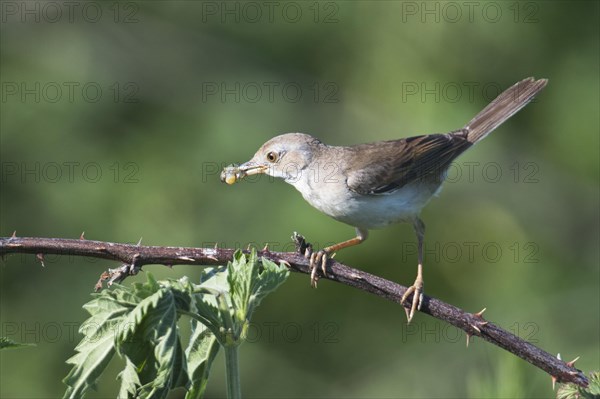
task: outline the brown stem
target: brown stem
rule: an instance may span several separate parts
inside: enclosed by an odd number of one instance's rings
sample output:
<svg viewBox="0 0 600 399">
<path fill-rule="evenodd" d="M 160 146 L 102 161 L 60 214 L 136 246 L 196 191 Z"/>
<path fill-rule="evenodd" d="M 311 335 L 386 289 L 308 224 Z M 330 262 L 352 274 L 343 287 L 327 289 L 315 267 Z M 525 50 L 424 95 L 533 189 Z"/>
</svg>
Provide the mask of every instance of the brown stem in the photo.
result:
<svg viewBox="0 0 600 399">
<path fill-rule="evenodd" d="M 121 262 L 122 266 L 103 273 L 96 287 L 101 289 L 103 280 L 121 281 L 129 275 L 137 273 L 143 265 L 150 264 L 177 265 L 220 265 L 232 260 L 235 249 L 215 248 L 165 247 L 124 244 L 87 240 L 82 237 L 77 239 L 15 237 L 0 237 L 0 255 L 19 253 L 33 254 L 43 261 L 43 254 L 72 255 L 107 259 Z M 493 324 L 484 320 L 480 314 L 473 314 L 429 296 L 424 296 L 421 311 L 465 331 L 468 336 L 477 336 L 516 355 L 548 373 L 559 382 L 571 382 L 584 387 L 588 385 L 588 380 L 582 372 L 571 365 Z M 332 260 L 329 267 L 327 279 L 339 282 L 398 303 L 407 288 L 398 284 Z M 303 254 L 306 248 L 311 248 L 301 236 L 296 236 L 297 252 L 273 252 L 266 250 L 258 251 L 258 254 L 276 263 L 283 262 L 293 271 L 310 274 L 309 263 Z"/>
</svg>

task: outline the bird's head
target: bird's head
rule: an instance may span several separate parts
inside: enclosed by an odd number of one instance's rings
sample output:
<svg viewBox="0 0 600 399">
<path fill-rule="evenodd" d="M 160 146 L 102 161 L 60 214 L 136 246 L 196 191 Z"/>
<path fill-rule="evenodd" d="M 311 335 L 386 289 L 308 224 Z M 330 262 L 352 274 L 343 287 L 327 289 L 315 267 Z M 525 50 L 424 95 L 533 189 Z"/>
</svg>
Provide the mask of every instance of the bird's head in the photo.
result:
<svg viewBox="0 0 600 399">
<path fill-rule="evenodd" d="M 231 165 L 223 169 L 221 176 L 221 181 L 231 184 L 247 176 L 258 174 L 266 174 L 270 176 L 282 178 L 288 182 L 297 181 L 310 162 L 315 154 L 323 144 L 317 139 L 309 135 L 301 133 L 289 133 L 277 136 L 264 143 L 249 161 L 240 165 Z"/>
</svg>

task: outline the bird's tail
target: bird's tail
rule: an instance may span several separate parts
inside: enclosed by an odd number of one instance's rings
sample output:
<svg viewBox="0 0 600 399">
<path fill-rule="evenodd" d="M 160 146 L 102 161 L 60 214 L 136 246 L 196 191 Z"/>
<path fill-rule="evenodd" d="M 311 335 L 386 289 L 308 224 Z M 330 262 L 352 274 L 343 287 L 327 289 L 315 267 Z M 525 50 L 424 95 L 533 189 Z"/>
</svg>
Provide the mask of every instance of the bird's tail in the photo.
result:
<svg viewBox="0 0 600 399">
<path fill-rule="evenodd" d="M 470 121 L 464 128 L 467 132 L 468 142 L 475 143 L 482 139 L 526 105 L 547 85 L 547 79 L 543 79 L 535 80 L 532 76 L 513 85 L 502 93 Z"/>
</svg>

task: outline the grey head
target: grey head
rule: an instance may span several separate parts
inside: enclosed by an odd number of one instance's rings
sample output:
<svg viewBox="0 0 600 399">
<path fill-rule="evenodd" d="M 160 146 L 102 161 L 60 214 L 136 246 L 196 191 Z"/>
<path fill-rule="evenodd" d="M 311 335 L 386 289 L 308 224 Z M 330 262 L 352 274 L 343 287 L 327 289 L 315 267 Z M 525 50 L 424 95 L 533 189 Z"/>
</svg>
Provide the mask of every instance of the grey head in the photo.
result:
<svg viewBox="0 0 600 399">
<path fill-rule="evenodd" d="M 300 175 L 310 164 L 313 158 L 318 155 L 325 146 L 321 141 L 310 135 L 301 133 L 288 133 L 274 137 L 263 144 L 249 161 L 243 164 L 226 168 L 221 176 L 222 180 L 232 184 L 237 180 L 249 175 L 259 174 L 263 173 L 275 177 L 281 178 L 290 183 L 296 181 Z"/>
</svg>

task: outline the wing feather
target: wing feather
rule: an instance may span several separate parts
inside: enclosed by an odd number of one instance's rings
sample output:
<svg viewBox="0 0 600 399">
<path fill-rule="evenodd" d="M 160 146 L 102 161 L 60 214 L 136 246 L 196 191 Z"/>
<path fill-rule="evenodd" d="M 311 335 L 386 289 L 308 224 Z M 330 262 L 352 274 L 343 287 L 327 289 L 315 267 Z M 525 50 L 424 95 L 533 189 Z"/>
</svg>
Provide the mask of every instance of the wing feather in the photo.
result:
<svg viewBox="0 0 600 399">
<path fill-rule="evenodd" d="M 467 132 L 462 130 L 446 134 L 436 134 L 411 137 L 405 139 L 367 144 L 351 147 L 355 152 L 357 162 L 347 174 L 347 185 L 353 191 L 363 195 L 384 194 L 392 192 L 410 183 L 423 179 L 431 179 L 440 178 L 450 165 L 453 160 L 473 144 L 467 140 Z M 373 156 L 374 152 L 378 156 Z"/>
</svg>

